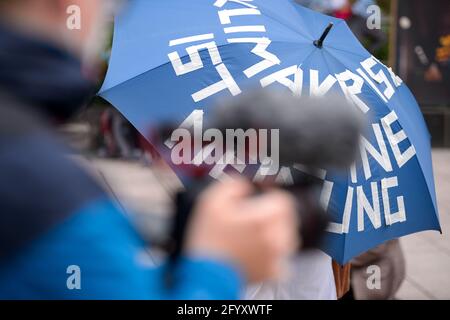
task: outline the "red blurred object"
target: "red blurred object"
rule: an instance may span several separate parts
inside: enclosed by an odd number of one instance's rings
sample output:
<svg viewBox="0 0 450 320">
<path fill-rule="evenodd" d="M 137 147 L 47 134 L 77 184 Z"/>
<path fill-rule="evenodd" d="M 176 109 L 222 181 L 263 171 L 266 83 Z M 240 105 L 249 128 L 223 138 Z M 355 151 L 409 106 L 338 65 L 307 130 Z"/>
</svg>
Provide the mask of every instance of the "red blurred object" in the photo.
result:
<svg viewBox="0 0 450 320">
<path fill-rule="evenodd" d="M 351 9 L 351 7 L 346 7 L 344 8 L 336 11 L 332 14 L 337 18 L 339 18 L 344 20 L 348 20 L 352 17 L 353 13 Z"/>
</svg>

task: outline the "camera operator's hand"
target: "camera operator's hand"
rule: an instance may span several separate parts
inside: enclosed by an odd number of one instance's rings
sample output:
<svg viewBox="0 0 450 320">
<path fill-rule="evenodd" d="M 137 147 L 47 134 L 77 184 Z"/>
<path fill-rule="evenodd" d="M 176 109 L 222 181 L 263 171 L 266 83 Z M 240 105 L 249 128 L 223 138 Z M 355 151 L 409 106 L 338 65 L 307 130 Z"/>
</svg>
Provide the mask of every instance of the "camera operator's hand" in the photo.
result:
<svg viewBox="0 0 450 320">
<path fill-rule="evenodd" d="M 186 246 L 187 254 L 214 258 L 229 261 L 239 268 L 249 282 L 253 282 L 271 279 L 279 276 L 289 255 L 298 247 L 297 226 L 295 203 L 290 194 L 282 191 L 272 191 L 256 196 L 252 196 L 253 188 L 251 184 L 241 178 L 237 178 L 214 184 L 205 191 L 199 198 L 190 223 L 187 236 Z"/>
</svg>

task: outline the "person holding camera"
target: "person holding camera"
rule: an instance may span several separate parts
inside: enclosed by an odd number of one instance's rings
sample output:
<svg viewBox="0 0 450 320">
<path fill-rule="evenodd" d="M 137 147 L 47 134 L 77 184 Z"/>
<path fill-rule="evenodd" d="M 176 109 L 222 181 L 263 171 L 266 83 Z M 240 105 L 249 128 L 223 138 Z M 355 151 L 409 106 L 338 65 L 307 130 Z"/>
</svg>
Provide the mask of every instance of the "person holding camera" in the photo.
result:
<svg viewBox="0 0 450 320">
<path fill-rule="evenodd" d="M 163 268 L 149 268 L 143 261 L 142 256 L 146 257 L 146 245 L 130 222 L 96 181 L 72 159 L 66 156 L 70 151 L 58 137 L 53 125 L 69 119 L 88 99 L 93 87 L 87 76 L 102 39 L 97 37 L 105 30 L 102 17 L 107 1 L 99 0 L 0 0 L 0 295 L 1 299 L 237 299 L 244 284 L 274 278 L 282 272 L 285 261 L 297 246 L 295 202 L 289 193 L 282 191 L 271 191 L 257 197 L 250 197 L 255 191 L 250 183 L 238 178 L 214 184 L 204 191 L 197 202 L 186 233 L 184 252 L 175 267 L 173 286 L 164 286 Z M 78 12 L 67 8 L 78 9 L 82 16 L 81 29 L 67 28 L 68 12 Z"/>
</svg>

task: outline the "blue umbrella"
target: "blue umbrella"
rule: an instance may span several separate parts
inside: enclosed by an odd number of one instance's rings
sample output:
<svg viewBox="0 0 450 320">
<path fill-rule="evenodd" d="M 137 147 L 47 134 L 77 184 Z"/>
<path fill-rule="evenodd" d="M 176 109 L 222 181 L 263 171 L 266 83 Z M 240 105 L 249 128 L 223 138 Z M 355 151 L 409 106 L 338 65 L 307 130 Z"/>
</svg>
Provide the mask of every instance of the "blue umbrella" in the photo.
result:
<svg viewBox="0 0 450 320">
<path fill-rule="evenodd" d="M 118 108 L 140 132 L 147 136 L 149 128 L 167 120 L 186 123 L 202 114 L 193 110 L 205 110 L 219 96 L 236 96 L 252 87 L 283 87 L 294 94 L 322 96 L 332 91 L 342 94 L 370 119 L 370 129 L 361 140 L 361 164 L 352 166 L 346 176 L 329 172 L 322 175 L 325 181 L 321 196 L 322 203 L 333 215 L 323 250 L 340 263 L 345 263 L 355 256 L 387 240 L 423 230 L 440 230 L 433 177 L 429 134 L 416 101 L 402 80 L 375 58 L 370 55 L 353 35 L 344 21 L 309 10 L 290 0 L 192 0 L 171 0 L 157 1 L 133 0 L 126 11 L 116 19 L 113 49 L 109 69 L 100 94 Z M 169 152 L 172 145 L 167 145 L 162 152 Z"/>
</svg>

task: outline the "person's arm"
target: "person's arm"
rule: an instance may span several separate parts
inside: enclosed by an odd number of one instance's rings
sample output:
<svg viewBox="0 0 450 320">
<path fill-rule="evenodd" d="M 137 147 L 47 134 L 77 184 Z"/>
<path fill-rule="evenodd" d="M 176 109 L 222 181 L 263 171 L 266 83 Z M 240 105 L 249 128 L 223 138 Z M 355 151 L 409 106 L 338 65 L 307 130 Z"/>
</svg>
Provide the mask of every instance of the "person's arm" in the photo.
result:
<svg viewBox="0 0 450 320">
<path fill-rule="evenodd" d="M 166 289 L 162 269 L 149 267 L 144 246 L 139 237 L 123 215 L 107 198 L 87 206 L 7 260 L 0 263 L 0 298 L 9 299 L 237 299 L 242 280 L 234 268 L 224 263 L 203 259 L 184 259 L 177 268 L 175 285 L 170 290 Z"/>
<path fill-rule="evenodd" d="M 167 288 L 162 268 L 149 268 L 148 254 L 142 241 L 124 215 L 113 204 L 110 199 L 92 201 L 53 227 L 46 233 L 23 247 L 15 254 L 0 262 L 0 298 L 9 299 L 237 299 L 243 281 L 261 281 L 279 275 L 284 261 L 296 249 L 295 207 L 293 199 L 287 194 L 280 192 L 270 192 L 261 196 L 247 198 L 252 191 L 250 184 L 243 181 L 229 181 L 211 186 L 200 197 L 188 227 L 184 254 L 185 258 L 178 262 L 171 288 Z"/>
</svg>

